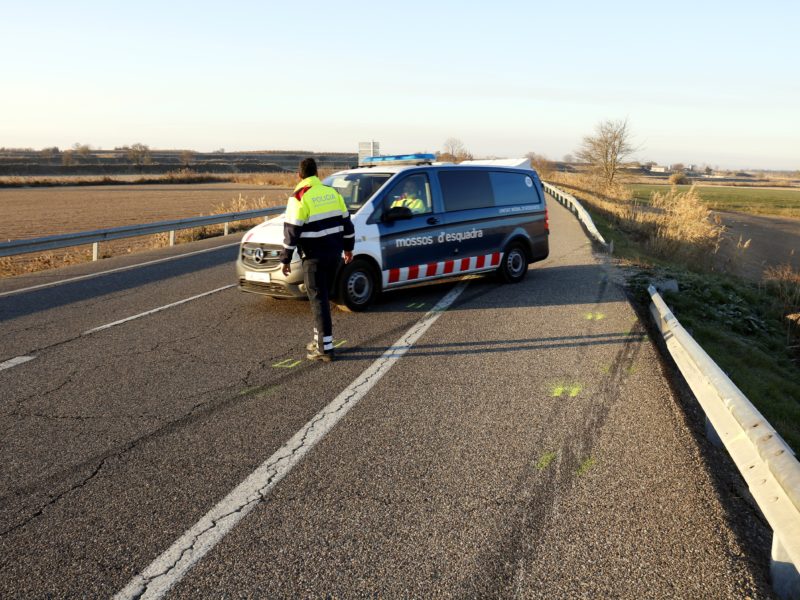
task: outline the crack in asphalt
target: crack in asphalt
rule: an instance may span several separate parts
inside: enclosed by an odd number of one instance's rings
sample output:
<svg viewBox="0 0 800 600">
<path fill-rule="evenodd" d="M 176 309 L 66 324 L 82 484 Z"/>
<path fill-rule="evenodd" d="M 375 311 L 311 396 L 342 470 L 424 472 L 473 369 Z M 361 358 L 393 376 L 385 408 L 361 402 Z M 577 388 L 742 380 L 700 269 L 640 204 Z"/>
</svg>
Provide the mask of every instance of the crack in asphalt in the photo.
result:
<svg viewBox="0 0 800 600">
<path fill-rule="evenodd" d="M 59 501 L 68 494 L 87 485 L 93 479 L 98 475 L 108 460 L 114 456 L 107 456 L 101 461 L 88 477 L 73 485 L 68 489 L 52 497 L 43 505 L 27 518 L 5 530 L 0 531 L 0 537 L 4 537 L 13 532 L 23 527 L 35 519 L 42 515 L 45 510 Z"/>
<path fill-rule="evenodd" d="M 186 412 L 177 418 L 164 423 L 156 429 L 128 442 L 119 448 L 101 457 L 99 464 L 95 467 L 91 476 L 78 483 L 72 485 L 64 491 L 51 497 L 46 503 L 38 508 L 30 515 L 18 523 L 5 530 L 0 531 L 0 537 L 4 537 L 42 515 L 45 510 L 72 492 L 82 488 L 98 474 L 107 461 L 113 458 L 120 458 L 145 442 L 170 433 L 173 429 L 191 424 L 195 419 L 202 418 L 207 410 L 209 417 L 214 412 L 225 407 L 234 402 L 241 401 L 247 398 L 232 392 L 238 389 L 238 385 L 228 385 L 201 391 L 186 398 L 191 401 L 192 397 L 212 396 L 208 401 L 196 403 Z M 221 401 L 215 401 L 213 397 L 222 392 L 229 392 L 233 394 Z M 12 491 L 12 494 L 29 493 L 32 487 L 29 487 Z M 89 460 L 72 468 L 69 470 L 78 470 L 86 467 Z M 0 500 L 6 500 L 9 496 L 0 496 Z M 149 417 L 159 421 L 159 417 Z M 35 484 L 34 489 L 40 484 Z"/>
<path fill-rule="evenodd" d="M 114 597 L 120 599 L 141 598 L 150 591 L 159 596 L 172 586 L 198 561 L 218 543 L 228 531 L 238 523 L 239 519 L 229 519 L 234 515 L 244 516 L 266 499 L 273 486 L 277 484 L 306 453 L 311 450 L 393 365 L 458 297 L 466 286 L 454 288 L 429 314 L 414 325 L 360 376 L 359 380 L 346 388 L 329 404 L 312 417 L 309 422 L 175 542 L 140 573 Z M 227 519 L 218 535 L 203 539 Z"/>
</svg>

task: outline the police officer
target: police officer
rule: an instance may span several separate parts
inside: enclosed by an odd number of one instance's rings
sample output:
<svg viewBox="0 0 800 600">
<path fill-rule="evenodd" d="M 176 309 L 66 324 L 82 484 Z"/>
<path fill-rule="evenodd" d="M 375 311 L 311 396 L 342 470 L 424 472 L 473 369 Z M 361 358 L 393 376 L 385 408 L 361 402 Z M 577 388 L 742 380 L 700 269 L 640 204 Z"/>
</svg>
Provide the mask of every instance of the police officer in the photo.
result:
<svg viewBox="0 0 800 600">
<path fill-rule="evenodd" d="M 424 203 L 421 198 L 417 184 L 411 178 L 404 183 L 402 193 L 391 205 L 391 207 L 406 207 L 410 209 L 413 214 L 421 214 L 426 212 L 426 208 Z"/>
<path fill-rule="evenodd" d="M 342 197 L 334 188 L 323 185 L 317 175 L 317 166 L 314 158 L 306 158 L 300 162 L 298 176 L 300 181 L 289 199 L 285 215 L 284 234 L 284 249 L 281 257 L 283 275 L 291 273 L 290 264 L 294 250 L 298 249 L 302 260 L 304 280 L 315 323 L 313 341 L 307 345 L 309 360 L 333 361 L 333 343 L 329 296 L 329 292 L 343 253 L 345 263 L 351 262 L 355 238 L 353 225 L 347 208 Z"/>
</svg>

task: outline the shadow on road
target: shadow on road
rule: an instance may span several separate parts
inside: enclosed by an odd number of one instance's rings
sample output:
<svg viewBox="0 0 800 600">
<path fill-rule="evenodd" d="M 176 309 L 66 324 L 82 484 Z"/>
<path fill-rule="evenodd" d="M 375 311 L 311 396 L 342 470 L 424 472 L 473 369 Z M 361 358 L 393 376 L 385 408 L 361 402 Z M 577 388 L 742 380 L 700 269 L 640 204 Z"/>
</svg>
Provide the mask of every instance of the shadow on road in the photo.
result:
<svg viewBox="0 0 800 600">
<path fill-rule="evenodd" d="M 550 306 L 594 304 L 603 296 L 605 287 L 609 285 L 608 279 L 600 264 L 544 267 L 534 265 L 520 284 L 504 284 L 491 274 L 472 277 L 468 288 L 456 302 L 448 308 L 448 312 L 460 310 L 479 310 L 487 308 L 521 308 L 539 306 Z M 378 303 L 369 308 L 369 312 L 394 312 L 408 308 L 413 309 L 414 304 L 424 303 L 419 312 L 429 311 L 454 284 L 453 279 L 409 288 L 385 292 Z M 474 300 L 484 297 L 480 306 L 474 305 Z"/>
<path fill-rule="evenodd" d="M 512 340 L 492 340 L 476 342 L 459 342 L 436 344 L 415 344 L 411 347 L 405 346 L 398 347 L 397 356 L 404 354 L 409 357 L 452 356 L 457 355 L 502 353 L 575 347 L 584 347 L 604 345 L 619 345 L 644 339 L 645 335 L 620 332 L 605 334 L 518 339 Z M 363 346 L 355 348 L 348 348 L 337 351 L 336 360 L 354 360 L 377 359 L 385 354 L 387 347 L 375 347 Z"/>
</svg>

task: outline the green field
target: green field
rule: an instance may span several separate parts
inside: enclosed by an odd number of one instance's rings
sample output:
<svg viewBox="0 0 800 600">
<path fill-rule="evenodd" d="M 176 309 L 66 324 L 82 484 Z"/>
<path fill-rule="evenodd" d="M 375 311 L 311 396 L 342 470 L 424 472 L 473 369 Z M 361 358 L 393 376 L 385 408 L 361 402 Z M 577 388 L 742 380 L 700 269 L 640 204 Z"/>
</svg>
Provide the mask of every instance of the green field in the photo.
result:
<svg viewBox="0 0 800 600">
<path fill-rule="evenodd" d="M 748 187 L 698 186 L 697 190 L 704 201 L 713 209 L 789 217 L 800 217 L 800 189 L 779 189 Z M 653 192 L 664 192 L 670 189 L 670 185 L 657 185 L 635 184 L 630 186 L 636 199 L 647 202 Z M 680 191 L 688 190 L 691 186 L 685 185 L 677 186 Z"/>
</svg>

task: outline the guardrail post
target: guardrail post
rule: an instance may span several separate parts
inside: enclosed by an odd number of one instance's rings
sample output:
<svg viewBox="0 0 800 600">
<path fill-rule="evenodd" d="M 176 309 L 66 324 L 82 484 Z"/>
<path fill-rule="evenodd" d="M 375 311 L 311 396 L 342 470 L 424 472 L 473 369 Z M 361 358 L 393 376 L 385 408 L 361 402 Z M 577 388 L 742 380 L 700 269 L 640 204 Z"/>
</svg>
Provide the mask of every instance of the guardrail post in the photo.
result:
<svg viewBox="0 0 800 600">
<path fill-rule="evenodd" d="M 169 245 L 170 247 L 174 246 L 175 242 L 175 230 L 170 230 L 169 233 Z"/>
<path fill-rule="evenodd" d="M 226 222 L 224 224 L 224 234 L 226 237 L 229 233 L 229 224 L 230 223 Z"/>
<path fill-rule="evenodd" d="M 93 261 L 97 261 L 99 257 L 99 243 L 95 241 L 92 245 L 92 259 Z"/>
<path fill-rule="evenodd" d="M 789 599 L 800 598 L 800 574 L 795 566 L 792 562 L 786 550 L 777 535 L 773 534 L 773 539 L 770 566 L 770 572 L 773 589 L 780 598 Z"/>
</svg>

